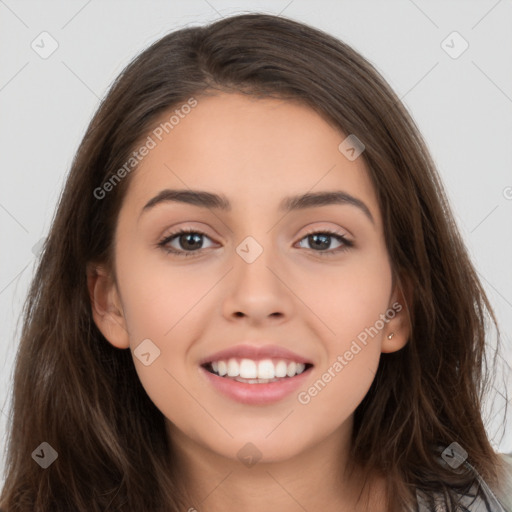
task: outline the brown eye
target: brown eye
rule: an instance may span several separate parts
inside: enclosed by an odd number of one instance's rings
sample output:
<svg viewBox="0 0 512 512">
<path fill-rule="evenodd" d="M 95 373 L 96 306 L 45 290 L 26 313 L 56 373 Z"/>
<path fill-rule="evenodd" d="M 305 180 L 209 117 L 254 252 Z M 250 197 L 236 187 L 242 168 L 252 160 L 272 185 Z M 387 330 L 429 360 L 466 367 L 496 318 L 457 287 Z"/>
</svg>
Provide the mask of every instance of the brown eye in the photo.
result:
<svg viewBox="0 0 512 512">
<path fill-rule="evenodd" d="M 307 241 L 313 251 L 323 255 L 326 254 L 331 255 L 348 249 L 353 246 L 353 242 L 350 241 L 342 234 L 330 231 L 318 231 L 309 233 L 298 243 L 302 243 L 303 239 Z M 330 250 L 332 245 L 332 239 L 334 238 L 341 245 Z"/>
<path fill-rule="evenodd" d="M 199 252 L 206 247 L 203 246 L 203 237 L 209 238 L 206 234 L 196 230 L 181 230 L 167 236 L 157 244 L 167 252 L 176 254 L 182 256 L 189 256 Z M 174 243 L 174 246 L 169 244 Z"/>
</svg>

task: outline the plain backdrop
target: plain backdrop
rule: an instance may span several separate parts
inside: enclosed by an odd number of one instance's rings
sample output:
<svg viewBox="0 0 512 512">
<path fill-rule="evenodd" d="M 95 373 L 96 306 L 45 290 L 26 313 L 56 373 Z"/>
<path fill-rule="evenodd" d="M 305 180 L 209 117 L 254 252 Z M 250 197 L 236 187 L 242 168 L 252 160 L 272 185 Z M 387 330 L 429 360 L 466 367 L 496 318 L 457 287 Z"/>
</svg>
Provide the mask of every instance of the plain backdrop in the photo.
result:
<svg viewBox="0 0 512 512">
<path fill-rule="evenodd" d="M 204 23 L 236 13 L 257 11 L 283 15 L 320 28 L 347 42 L 369 60 L 389 82 L 410 111 L 422 133 L 441 174 L 460 229 L 484 285 L 497 314 L 502 334 L 501 375 L 484 406 L 488 432 L 497 451 L 512 452 L 512 423 L 506 411 L 506 390 L 512 398 L 511 353 L 512 329 L 512 2 L 503 0 L 455 1 L 410 0 L 390 1 L 318 1 L 296 0 L 239 2 L 218 0 L 172 1 L 125 1 L 88 0 L 51 2 L 0 0 L 0 142 L 1 146 L 0 225 L 1 232 L 0 275 L 0 447 L 4 451 L 14 360 L 18 344 L 20 311 L 36 264 L 38 244 L 48 231 L 65 176 L 88 123 L 113 80 L 137 53 L 171 30 Z M 59 45 L 50 56 L 42 55 L 53 47 Z M 0 457 L 0 472 L 4 467 L 3 453 Z"/>
</svg>

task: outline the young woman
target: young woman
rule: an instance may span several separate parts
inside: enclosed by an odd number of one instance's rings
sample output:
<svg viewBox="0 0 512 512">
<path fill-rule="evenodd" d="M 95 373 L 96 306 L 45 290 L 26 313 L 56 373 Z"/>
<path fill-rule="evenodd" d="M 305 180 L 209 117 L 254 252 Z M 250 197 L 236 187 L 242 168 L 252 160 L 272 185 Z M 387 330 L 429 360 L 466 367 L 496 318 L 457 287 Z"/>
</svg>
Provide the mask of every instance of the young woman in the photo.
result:
<svg viewBox="0 0 512 512">
<path fill-rule="evenodd" d="M 94 117 L 75 158 L 26 303 L 23 332 L 16 363 L 6 478 L 0 501 L 5 512 L 92 511 L 341 511 L 512 510 L 510 462 L 490 446 L 481 416 L 481 400 L 488 386 L 485 321 L 495 317 L 458 233 L 434 165 L 411 117 L 378 72 L 349 46 L 323 32 L 286 18 L 250 13 L 168 34 L 142 53 L 122 72 Z"/>
</svg>

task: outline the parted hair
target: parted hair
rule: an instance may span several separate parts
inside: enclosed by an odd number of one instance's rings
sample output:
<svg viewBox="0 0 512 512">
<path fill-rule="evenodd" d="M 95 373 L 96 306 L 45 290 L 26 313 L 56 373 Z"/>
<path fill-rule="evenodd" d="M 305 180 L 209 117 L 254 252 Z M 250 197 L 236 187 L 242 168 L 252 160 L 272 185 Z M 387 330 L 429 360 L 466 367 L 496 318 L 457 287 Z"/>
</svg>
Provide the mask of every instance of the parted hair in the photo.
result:
<svg viewBox="0 0 512 512">
<path fill-rule="evenodd" d="M 450 489 L 468 486 L 476 477 L 462 467 L 458 472 L 439 461 L 439 450 L 455 441 L 466 450 L 472 465 L 489 485 L 496 485 L 501 477 L 499 459 L 486 434 L 481 409 L 493 372 L 487 364 L 488 326 L 497 326 L 495 316 L 456 226 L 437 171 L 413 118 L 376 68 L 350 46 L 323 31 L 285 17 L 256 13 L 231 16 L 202 26 L 185 27 L 167 34 L 137 55 L 115 80 L 91 121 L 76 154 L 62 192 L 23 309 L 23 323 L 14 368 L 5 473 L 0 505 L 6 512 L 42 512 L 183 511 L 189 508 L 177 479 L 178 471 L 162 412 L 151 402 L 138 378 L 130 351 L 117 349 L 107 342 L 93 321 L 86 271 L 89 262 L 100 262 L 112 268 L 114 232 L 120 208 L 134 169 L 102 200 L 93 193 L 121 168 L 161 115 L 190 99 L 215 91 L 244 93 L 254 97 L 275 97 L 304 103 L 345 134 L 355 134 L 365 147 L 362 155 L 377 195 L 394 279 L 407 283 L 412 293 L 407 307 L 412 327 L 407 345 L 397 352 L 382 354 L 376 375 L 369 391 L 356 409 L 349 463 L 367 472 L 380 471 L 385 474 L 389 501 L 385 510 L 414 510 L 416 488 L 444 493 L 450 510 L 456 506 Z M 31 454 L 44 441 L 58 453 L 57 459 L 45 470 L 35 463 Z"/>
</svg>

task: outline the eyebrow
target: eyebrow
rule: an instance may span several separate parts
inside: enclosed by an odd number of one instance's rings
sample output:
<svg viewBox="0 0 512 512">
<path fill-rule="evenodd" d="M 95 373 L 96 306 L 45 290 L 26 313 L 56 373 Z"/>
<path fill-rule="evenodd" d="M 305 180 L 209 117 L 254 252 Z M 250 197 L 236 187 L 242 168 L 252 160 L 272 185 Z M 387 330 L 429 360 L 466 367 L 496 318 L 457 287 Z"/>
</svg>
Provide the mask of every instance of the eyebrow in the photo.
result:
<svg viewBox="0 0 512 512">
<path fill-rule="evenodd" d="M 349 205 L 357 208 L 364 213 L 367 218 L 375 225 L 375 221 L 369 209 L 363 201 L 343 191 L 328 191 L 324 192 L 306 193 L 302 195 L 285 197 L 279 204 L 279 212 L 288 212 L 310 208 L 332 205 Z M 231 211 L 231 204 L 229 200 L 226 196 L 199 190 L 183 190 L 164 189 L 146 203 L 140 214 L 141 215 L 161 203 L 176 202 L 189 204 L 203 208 L 225 211 Z"/>
</svg>

